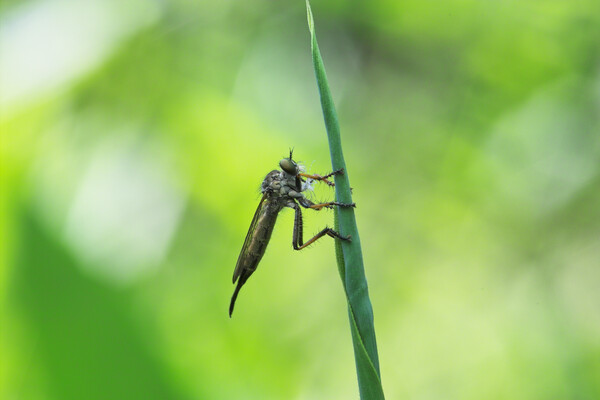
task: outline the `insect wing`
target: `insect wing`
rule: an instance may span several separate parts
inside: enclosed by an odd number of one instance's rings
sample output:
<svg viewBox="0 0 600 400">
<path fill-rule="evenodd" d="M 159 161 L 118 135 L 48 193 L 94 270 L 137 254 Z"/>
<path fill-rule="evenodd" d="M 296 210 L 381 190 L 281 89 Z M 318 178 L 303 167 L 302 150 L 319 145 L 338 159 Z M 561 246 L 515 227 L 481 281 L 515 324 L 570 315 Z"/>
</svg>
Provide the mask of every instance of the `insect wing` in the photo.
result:
<svg viewBox="0 0 600 400">
<path fill-rule="evenodd" d="M 235 270 L 233 276 L 233 283 L 235 283 L 243 271 L 244 259 L 246 258 L 249 244 L 251 241 L 254 234 L 261 214 L 266 203 L 267 195 L 265 192 L 262 197 L 255 213 L 246 237 L 241 251 L 239 255 Z"/>
</svg>

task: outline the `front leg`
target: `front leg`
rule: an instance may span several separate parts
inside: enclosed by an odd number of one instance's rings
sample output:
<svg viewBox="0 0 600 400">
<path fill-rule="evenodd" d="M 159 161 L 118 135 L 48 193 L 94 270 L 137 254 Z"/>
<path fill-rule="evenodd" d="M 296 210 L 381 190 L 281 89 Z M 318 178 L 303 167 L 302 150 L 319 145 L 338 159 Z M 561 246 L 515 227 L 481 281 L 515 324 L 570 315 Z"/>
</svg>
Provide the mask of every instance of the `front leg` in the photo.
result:
<svg viewBox="0 0 600 400">
<path fill-rule="evenodd" d="M 323 182 L 330 186 L 335 186 L 335 184 L 327 179 L 328 178 L 335 175 L 342 174 L 343 174 L 344 170 L 343 168 L 338 170 L 337 170 L 323 176 L 316 174 L 312 174 L 300 173 L 297 175 L 307 178 Z"/>
</svg>

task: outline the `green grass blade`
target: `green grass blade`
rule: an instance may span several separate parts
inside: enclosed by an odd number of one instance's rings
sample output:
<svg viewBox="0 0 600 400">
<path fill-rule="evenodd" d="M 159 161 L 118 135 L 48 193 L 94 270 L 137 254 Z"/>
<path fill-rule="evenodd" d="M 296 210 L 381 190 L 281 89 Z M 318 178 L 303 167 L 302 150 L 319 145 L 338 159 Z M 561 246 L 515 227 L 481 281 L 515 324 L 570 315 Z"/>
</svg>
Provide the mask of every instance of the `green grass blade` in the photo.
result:
<svg viewBox="0 0 600 400">
<path fill-rule="evenodd" d="M 336 241 L 336 256 L 338 263 L 338 269 L 342 278 L 347 298 L 351 330 L 354 348 L 356 366 L 361 399 L 384 399 L 381 383 L 372 308 L 368 293 L 368 288 L 364 270 L 360 240 L 356 224 L 354 209 L 350 208 L 336 210 L 336 225 L 339 233 L 353 237 L 351 242 Z M 344 168 L 345 173 L 335 177 L 336 200 L 345 203 L 352 203 L 352 198 L 349 180 L 349 173 L 344 161 L 338 120 L 317 41 L 314 26 L 314 22 L 309 2 L 306 0 L 308 22 L 311 38 L 311 46 L 312 56 L 328 138 L 333 171 Z"/>
</svg>

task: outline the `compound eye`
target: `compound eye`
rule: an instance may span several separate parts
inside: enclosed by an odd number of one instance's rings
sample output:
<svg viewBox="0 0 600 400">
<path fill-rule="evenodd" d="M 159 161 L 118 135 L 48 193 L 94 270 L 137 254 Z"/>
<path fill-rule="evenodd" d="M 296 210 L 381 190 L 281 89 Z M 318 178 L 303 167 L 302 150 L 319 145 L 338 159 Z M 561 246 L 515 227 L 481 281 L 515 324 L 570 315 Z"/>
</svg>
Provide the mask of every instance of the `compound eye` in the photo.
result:
<svg viewBox="0 0 600 400">
<path fill-rule="evenodd" d="M 287 159 L 282 159 L 279 163 L 282 170 L 291 175 L 297 175 L 298 172 L 296 163 L 290 159 L 285 158 Z"/>
</svg>

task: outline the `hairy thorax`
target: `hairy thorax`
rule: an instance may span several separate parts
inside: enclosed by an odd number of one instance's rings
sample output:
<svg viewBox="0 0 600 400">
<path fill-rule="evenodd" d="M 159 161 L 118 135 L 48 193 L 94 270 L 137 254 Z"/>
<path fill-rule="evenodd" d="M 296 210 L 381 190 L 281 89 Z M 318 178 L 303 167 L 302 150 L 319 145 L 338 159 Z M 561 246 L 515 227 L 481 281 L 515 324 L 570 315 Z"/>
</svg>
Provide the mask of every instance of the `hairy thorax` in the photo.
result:
<svg viewBox="0 0 600 400">
<path fill-rule="evenodd" d="M 263 193 L 267 193 L 273 197 L 288 198 L 293 198 L 298 199 L 303 197 L 302 192 L 304 189 L 302 182 L 298 177 L 286 173 L 282 171 L 272 170 L 265 178 L 260 189 Z"/>
</svg>

